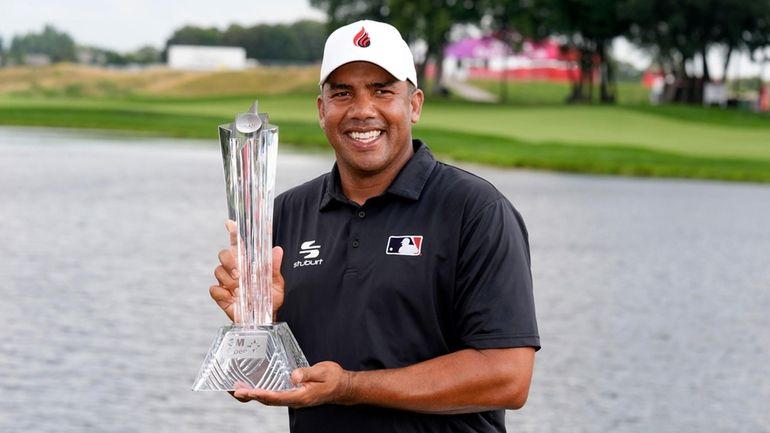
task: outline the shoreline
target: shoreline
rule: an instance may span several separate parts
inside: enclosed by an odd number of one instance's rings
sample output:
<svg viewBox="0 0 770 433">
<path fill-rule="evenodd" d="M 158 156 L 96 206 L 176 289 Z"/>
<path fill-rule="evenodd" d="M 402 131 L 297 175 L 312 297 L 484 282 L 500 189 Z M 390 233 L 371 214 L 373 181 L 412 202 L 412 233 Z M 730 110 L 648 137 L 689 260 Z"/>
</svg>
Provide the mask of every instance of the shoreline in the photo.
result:
<svg viewBox="0 0 770 433">
<path fill-rule="evenodd" d="M 488 146 L 504 146 L 508 152 L 481 151 L 473 148 L 454 148 L 451 142 L 479 138 L 460 133 L 453 133 L 448 137 L 446 132 L 418 128 L 414 137 L 424 140 L 439 158 L 451 164 L 477 164 L 500 169 L 520 169 L 560 173 L 637 178 L 672 179 L 766 184 L 770 182 L 770 163 L 744 160 L 717 160 L 689 157 L 637 148 L 618 148 L 583 145 L 575 146 L 557 144 L 533 144 L 511 142 L 494 137 L 485 137 Z M 217 139 L 213 128 L 205 134 L 176 135 L 174 130 L 160 131 L 96 128 L 84 127 L 72 124 L 51 126 L 37 123 L 27 124 L 8 124 L 3 122 L 2 111 L 0 107 L 0 128 L 24 130 L 32 129 L 50 131 L 82 132 L 88 134 L 101 134 L 139 140 L 143 138 L 198 141 L 203 145 L 217 146 Z M 292 135 L 281 128 L 282 147 L 292 152 L 318 154 L 331 153 L 326 142 L 297 143 L 291 140 Z M 617 156 L 618 160 L 610 164 L 596 165 L 589 159 L 597 154 Z M 654 160 L 657 155 L 680 163 L 662 165 Z M 448 141 L 449 145 L 441 146 Z"/>
</svg>

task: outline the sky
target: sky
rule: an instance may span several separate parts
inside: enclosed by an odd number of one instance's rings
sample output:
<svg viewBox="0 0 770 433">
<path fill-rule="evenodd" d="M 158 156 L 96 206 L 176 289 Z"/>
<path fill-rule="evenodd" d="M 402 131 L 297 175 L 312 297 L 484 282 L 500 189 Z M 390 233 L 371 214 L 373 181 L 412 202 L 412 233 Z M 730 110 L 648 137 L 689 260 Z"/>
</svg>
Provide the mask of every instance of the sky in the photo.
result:
<svg viewBox="0 0 770 433">
<path fill-rule="evenodd" d="M 10 43 L 13 36 L 42 31 L 45 24 L 51 24 L 58 30 L 69 34 L 78 44 L 87 45 L 124 52 L 131 51 L 146 45 L 152 45 L 160 49 L 175 30 L 187 25 L 224 28 L 231 24 L 251 25 L 266 23 L 289 23 L 306 18 L 324 20 L 326 15 L 310 6 L 308 0 L 148 0 L 0 0 L 0 35 L 6 48 Z"/>
</svg>

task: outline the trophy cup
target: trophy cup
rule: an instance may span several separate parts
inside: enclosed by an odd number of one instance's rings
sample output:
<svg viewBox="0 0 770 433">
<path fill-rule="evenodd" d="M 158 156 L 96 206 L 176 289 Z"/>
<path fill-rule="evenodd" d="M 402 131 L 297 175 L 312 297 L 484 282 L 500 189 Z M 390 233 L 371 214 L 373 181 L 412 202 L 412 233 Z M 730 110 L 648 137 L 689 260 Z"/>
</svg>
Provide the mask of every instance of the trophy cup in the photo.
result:
<svg viewBox="0 0 770 433">
<path fill-rule="evenodd" d="M 236 384 L 268 390 L 286 390 L 294 388 L 289 376 L 294 369 L 308 366 L 307 360 L 286 323 L 272 323 L 272 222 L 278 137 L 278 126 L 269 124 L 267 113 L 258 113 L 256 100 L 248 112 L 237 114 L 234 124 L 219 125 L 219 136 L 223 158 L 229 217 L 236 225 L 239 278 L 233 324 L 221 328 L 204 361 L 193 386 L 194 391 L 233 391 Z"/>
</svg>

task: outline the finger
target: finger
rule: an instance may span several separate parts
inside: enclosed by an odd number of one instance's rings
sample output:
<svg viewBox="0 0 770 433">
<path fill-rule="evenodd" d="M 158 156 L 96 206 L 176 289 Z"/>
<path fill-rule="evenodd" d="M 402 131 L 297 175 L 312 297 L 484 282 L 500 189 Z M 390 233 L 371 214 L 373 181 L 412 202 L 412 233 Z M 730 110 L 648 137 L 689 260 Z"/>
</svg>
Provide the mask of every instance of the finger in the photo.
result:
<svg viewBox="0 0 770 433">
<path fill-rule="evenodd" d="M 294 385 L 298 385 L 307 379 L 304 373 L 305 368 L 297 368 L 292 372 L 290 377 L 291 381 Z"/>
<path fill-rule="evenodd" d="M 232 395 L 237 399 L 241 400 L 242 399 L 247 399 L 251 398 L 249 395 L 251 389 L 244 388 L 240 388 L 236 386 L 236 390 L 232 391 Z"/>
<path fill-rule="evenodd" d="M 225 223 L 226 228 L 229 234 L 230 253 L 233 258 L 233 266 L 229 267 L 229 269 L 237 269 L 237 263 L 236 258 L 238 254 L 238 234 L 237 225 L 235 221 L 231 220 L 227 220 Z"/>
<path fill-rule="evenodd" d="M 226 249 L 220 251 L 218 255 L 218 259 L 227 272 L 231 274 L 234 279 L 238 279 L 237 262 L 233 254 L 230 250 Z"/>
<path fill-rule="evenodd" d="M 284 391 L 268 391 L 260 389 L 238 389 L 234 391 L 234 397 L 241 399 L 246 399 L 255 400 L 263 404 L 271 406 L 293 406 L 302 405 L 304 393 L 300 390 Z"/>
<path fill-rule="evenodd" d="M 235 298 L 232 292 L 220 286 L 215 285 L 210 287 L 210 296 L 221 306 L 227 307 L 235 301 Z"/>
<path fill-rule="evenodd" d="M 235 392 L 242 391 L 248 391 L 252 389 L 249 385 L 239 381 L 236 381 L 233 386 L 235 391 L 228 391 L 233 397 L 242 402 L 248 402 L 253 400 L 252 398 L 248 397 L 237 396 Z"/>
<path fill-rule="evenodd" d="M 291 375 L 291 378 L 295 385 L 299 385 L 303 382 L 323 382 L 328 376 L 326 367 L 323 362 L 310 367 L 302 368 L 298 368 L 293 371 Z"/>
<path fill-rule="evenodd" d="M 219 266 L 215 268 L 214 275 L 218 282 L 220 286 L 228 290 L 233 290 L 238 287 L 239 283 L 238 279 L 232 277 L 232 272 L 227 271 L 223 266 Z"/>
<path fill-rule="evenodd" d="M 253 400 L 249 398 L 240 398 L 236 396 L 234 391 L 228 391 L 229 394 L 239 401 L 243 403 L 247 403 L 251 401 Z"/>
<path fill-rule="evenodd" d="M 227 219 L 225 223 L 225 226 L 229 234 L 229 238 L 231 247 L 233 247 L 237 245 L 237 226 L 235 221 Z"/>
<path fill-rule="evenodd" d="M 217 286 L 211 286 L 209 291 L 212 298 L 217 304 L 225 313 L 231 321 L 236 321 L 235 312 L 234 310 L 235 298 L 232 293 L 225 289 L 221 287 Z"/>
<path fill-rule="evenodd" d="M 265 394 L 269 392 L 259 389 L 243 388 L 237 388 L 232 392 L 233 397 L 241 401 L 247 400 L 245 401 L 255 400 L 261 402 L 259 403 L 267 404 L 266 401 L 270 401 L 272 400 L 269 395 Z"/>
</svg>

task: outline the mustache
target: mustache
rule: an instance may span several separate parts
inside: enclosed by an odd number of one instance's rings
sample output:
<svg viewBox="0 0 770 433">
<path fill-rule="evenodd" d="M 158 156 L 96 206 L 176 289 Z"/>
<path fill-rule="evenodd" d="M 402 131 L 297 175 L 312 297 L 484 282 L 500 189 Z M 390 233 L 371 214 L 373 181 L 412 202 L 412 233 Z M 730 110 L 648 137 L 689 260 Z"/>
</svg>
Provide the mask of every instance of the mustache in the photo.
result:
<svg viewBox="0 0 770 433">
<path fill-rule="evenodd" d="M 341 125 L 343 130 L 367 131 L 370 130 L 383 130 L 387 128 L 382 122 L 370 120 L 350 120 L 345 122 Z"/>
</svg>

